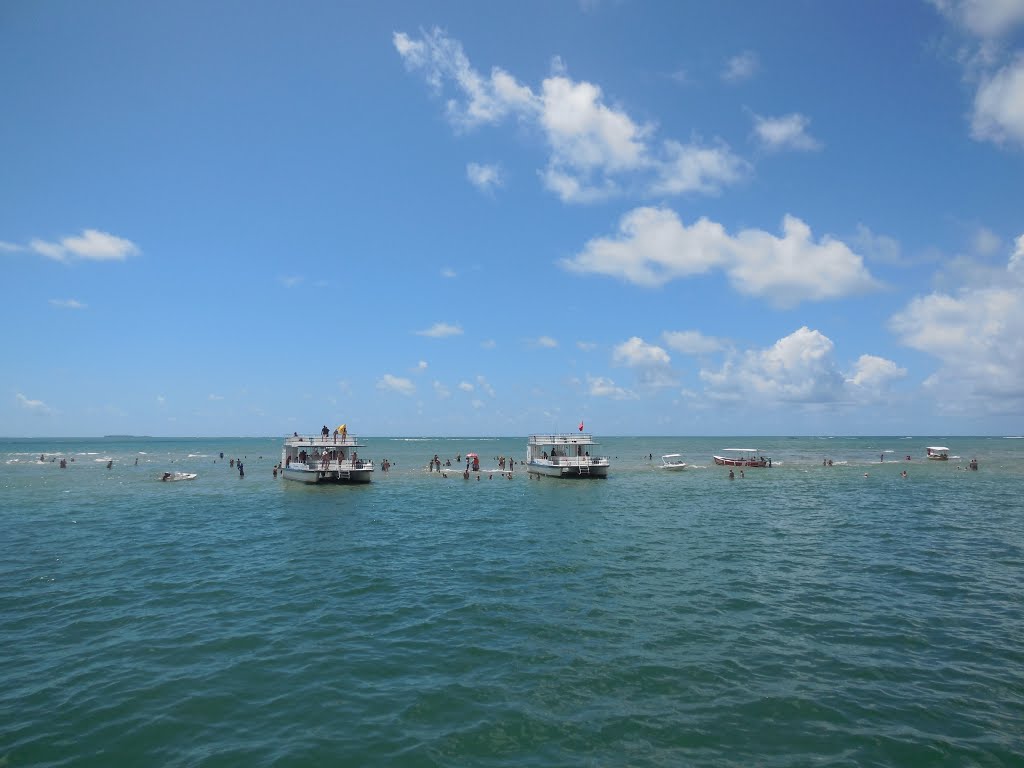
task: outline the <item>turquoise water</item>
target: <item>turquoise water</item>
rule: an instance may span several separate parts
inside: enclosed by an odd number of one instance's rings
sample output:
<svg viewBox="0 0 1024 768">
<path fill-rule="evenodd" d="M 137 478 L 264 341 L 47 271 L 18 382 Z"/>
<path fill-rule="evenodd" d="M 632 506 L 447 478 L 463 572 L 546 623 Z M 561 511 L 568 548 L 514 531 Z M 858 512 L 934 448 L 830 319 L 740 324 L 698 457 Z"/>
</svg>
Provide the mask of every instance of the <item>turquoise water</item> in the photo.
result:
<svg viewBox="0 0 1024 768">
<path fill-rule="evenodd" d="M 4 546 L 0 580 L 0 765 L 225 765 L 579 766 L 1020 765 L 1024 759 L 1024 440 L 989 438 L 802 438 L 606 438 L 601 445 L 614 460 L 609 480 L 578 481 L 444 477 L 425 471 L 429 458 L 476 451 L 487 468 L 495 455 L 523 457 L 526 439 L 367 439 L 361 456 L 392 461 L 393 469 L 364 487 L 309 487 L 272 478 L 279 439 L 0 440 L 0 509 Z M 771 470 L 750 469 L 732 482 L 709 458 L 726 446 L 751 444 L 774 461 Z M 680 452 L 695 468 L 675 474 L 655 469 L 660 453 Z M 925 462 L 924 446 L 949 445 L 951 462 Z M 197 472 L 194 482 L 160 483 L 162 471 Z M 246 478 L 228 467 L 227 457 L 244 457 Z M 65 471 L 48 459 L 75 456 Z M 976 455 L 980 471 L 961 469 Z"/>
</svg>

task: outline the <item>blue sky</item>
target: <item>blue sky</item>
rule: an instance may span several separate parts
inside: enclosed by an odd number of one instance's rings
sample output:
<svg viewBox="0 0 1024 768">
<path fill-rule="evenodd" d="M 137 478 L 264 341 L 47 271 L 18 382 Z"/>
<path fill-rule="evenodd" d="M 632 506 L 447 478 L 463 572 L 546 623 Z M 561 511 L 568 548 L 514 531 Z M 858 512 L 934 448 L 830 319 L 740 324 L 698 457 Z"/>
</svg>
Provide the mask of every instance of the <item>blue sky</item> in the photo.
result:
<svg viewBox="0 0 1024 768">
<path fill-rule="evenodd" d="M 0 370 L 0 435 L 275 435 L 342 423 L 362 435 L 515 435 L 585 426 L 597 434 L 1021 434 L 1024 421 L 1024 0 L 703 2 L 331 3 L 77 3 L 17 0 L 0 7 L 0 252 L 4 363 Z"/>
</svg>

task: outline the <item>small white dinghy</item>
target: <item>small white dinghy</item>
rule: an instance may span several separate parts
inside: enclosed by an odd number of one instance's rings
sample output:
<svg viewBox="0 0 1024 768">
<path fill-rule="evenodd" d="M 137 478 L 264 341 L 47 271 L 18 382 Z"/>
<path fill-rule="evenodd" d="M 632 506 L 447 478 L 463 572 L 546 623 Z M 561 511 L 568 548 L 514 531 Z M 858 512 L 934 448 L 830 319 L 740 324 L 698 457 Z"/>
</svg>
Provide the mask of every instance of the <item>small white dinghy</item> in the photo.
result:
<svg viewBox="0 0 1024 768">
<path fill-rule="evenodd" d="M 666 454 L 661 457 L 662 462 L 659 468 L 669 470 L 682 470 L 686 469 L 688 465 L 681 460 L 681 455 L 677 453 L 672 454 Z"/>
</svg>

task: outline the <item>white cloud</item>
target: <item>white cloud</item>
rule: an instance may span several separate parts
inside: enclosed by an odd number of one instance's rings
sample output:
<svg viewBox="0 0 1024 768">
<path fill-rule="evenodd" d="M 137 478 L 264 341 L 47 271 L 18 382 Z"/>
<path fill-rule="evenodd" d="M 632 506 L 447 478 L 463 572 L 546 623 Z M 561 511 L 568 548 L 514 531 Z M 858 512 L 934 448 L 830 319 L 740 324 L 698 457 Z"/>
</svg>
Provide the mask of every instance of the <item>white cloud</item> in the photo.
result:
<svg viewBox="0 0 1024 768">
<path fill-rule="evenodd" d="M 587 376 L 587 393 L 592 396 L 597 397 L 609 397 L 616 400 L 633 400 L 638 399 L 638 395 L 632 391 L 616 385 L 613 380 L 603 377 L 597 377 Z"/>
<path fill-rule="evenodd" d="M 1010 258 L 1008 266 L 1008 270 L 1012 273 L 1020 275 L 1024 275 L 1024 234 L 1015 239 L 1015 249 Z"/>
<path fill-rule="evenodd" d="M 551 337 L 547 336 L 541 336 L 535 340 L 536 347 L 547 348 L 551 349 L 559 347 L 558 341 Z"/>
<path fill-rule="evenodd" d="M 992 38 L 1002 36 L 1024 21 L 1024 4 L 1018 0 L 931 0 L 932 4 L 951 20 L 975 36 L 983 38 Z"/>
<path fill-rule="evenodd" d="M 692 192 L 713 193 L 743 177 L 750 167 L 721 142 L 705 146 L 695 142 L 685 145 L 673 140 L 653 142 L 654 126 L 635 121 L 624 109 L 609 104 L 598 84 L 570 79 L 560 59 L 554 59 L 551 75 L 543 80 L 536 92 L 497 67 L 487 78 L 474 70 L 459 43 L 435 28 L 416 41 L 403 33 L 395 33 L 393 43 L 409 69 L 422 72 L 430 86 L 440 93 L 449 82 L 458 96 L 447 101 L 448 117 L 457 130 L 497 123 L 510 115 L 539 130 L 550 150 L 546 166 L 539 174 L 544 186 L 565 202 L 584 203 L 605 199 L 628 191 L 657 196 Z M 489 187 L 501 180 L 496 168 L 472 165 L 468 171 L 472 182 Z"/>
<path fill-rule="evenodd" d="M 876 235 L 866 226 L 858 223 L 856 235 L 851 238 L 851 242 L 866 259 L 892 265 L 898 265 L 903 263 L 900 243 L 894 238 L 884 235 Z"/>
<path fill-rule="evenodd" d="M 1024 399 L 1024 316 L 1024 272 L 1019 268 L 1024 254 L 1024 242 L 1018 237 L 1015 251 L 1009 258 L 1007 268 L 986 285 L 968 285 L 953 293 L 936 292 L 916 298 L 890 319 L 889 327 L 905 346 L 933 355 L 942 365 L 935 375 L 949 401 L 972 399 L 995 411 L 1018 407 Z"/>
<path fill-rule="evenodd" d="M 1003 244 L 1000 238 L 994 233 L 986 227 L 979 227 L 974 236 L 972 245 L 972 249 L 975 254 L 984 255 L 990 255 L 996 253 L 1002 248 Z"/>
<path fill-rule="evenodd" d="M 721 75 L 722 79 L 728 82 L 738 82 L 749 79 L 755 74 L 759 67 L 759 56 L 754 52 L 748 50 L 729 59 L 726 63 Z"/>
<path fill-rule="evenodd" d="M 76 259 L 98 261 L 121 261 L 140 252 L 139 248 L 129 240 L 93 229 L 86 229 L 78 236 L 65 237 L 58 242 L 51 242 L 33 238 L 29 245 L 30 250 L 46 257 L 59 261 L 68 261 Z"/>
<path fill-rule="evenodd" d="M 31 412 L 41 414 L 53 414 L 55 410 L 42 401 L 35 399 L 31 399 L 20 393 L 16 393 L 16 400 L 21 407 Z"/>
<path fill-rule="evenodd" d="M 411 396 L 416 392 L 415 384 L 407 378 L 397 377 L 389 373 L 384 375 L 376 382 L 376 387 L 383 391 L 392 391 L 407 396 Z"/>
<path fill-rule="evenodd" d="M 87 308 L 87 305 L 75 299 L 67 299 L 63 300 L 57 299 L 50 299 L 49 303 L 53 306 L 60 308 L 71 309 L 83 309 Z"/>
<path fill-rule="evenodd" d="M 495 349 L 497 346 L 497 342 L 493 339 L 488 339 L 481 342 L 480 346 L 484 349 Z"/>
<path fill-rule="evenodd" d="M 972 135 L 975 139 L 991 141 L 999 145 L 1012 143 L 1024 145 L 1024 54 L 1020 54 L 1011 62 L 992 75 L 983 78 L 976 93 L 972 121 Z"/>
<path fill-rule="evenodd" d="M 451 279 L 457 277 L 457 273 L 450 267 L 446 267 L 441 270 L 441 276 L 445 278 Z"/>
<path fill-rule="evenodd" d="M 657 177 L 651 187 L 651 193 L 656 195 L 693 193 L 718 194 L 724 186 L 736 183 L 749 174 L 751 166 L 735 154 L 722 141 L 712 145 L 684 144 L 668 139 L 663 145 L 663 160 L 656 165 Z"/>
<path fill-rule="evenodd" d="M 428 369 L 428 364 L 425 360 L 420 360 L 414 368 L 414 372 L 422 372 Z"/>
<path fill-rule="evenodd" d="M 717 371 L 701 369 L 700 376 L 706 384 L 710 396 L 717 399 L 741 401 L 750 400 L 767 405 L 778 402 L 805 404 L 833 402 L 844 398 L 844 379 L 838 370 L 833 354 L 834 346 L 831 340 L 816 330 L 811 330 L 804 326 L 767 349 L 747 351 L 735 359 L 729 360 Z"/>
<path fill-rule="evenodd" d="M 612 356 L 613 364 L 625 366 L 634 369 L 638 380 L 642 385 L 649 387 L 659 387 L 676 386 L 677 378 L 670 366 L 671 358 L 663 348 L 643 341 L 640 337 L 632 337 L 628 340 L 615 346 Z"/>
<path fill-rule="evenodd" d="M 304 278 L 300 276 L 283 276 L 277 279 L 286 288 L 292 288 L 298 286 L 303 282 Z"/>
<path fill-rule="evenodd" d="M 773 118 L 754 114 L 754 133 L 764 148 L 770 151 L 796 150 L 803 151 L 815 151 L 821 149 L 821 143 L 807 133 L 807 128 L 810 122 L 809 118 L 799 113 L 794 113 Z"/>
<path fill-rule="evenodd" d="M 460 326 L 442 322 L 438 322 L 429 328 L 414 332 L 418 335 L 434 338 L 441 338 L 464 334 Z"/>
<path fill-rule="evenodd" d="M 907 369 L 899 367 L 895 362 L 878 356 L 863 354 L 857 361 L 852 372 L 847 379 L 847 383 L 858 387 L 871 388 L 876 388 L 896 379 L 906 377 Z"/>
<path fill-rule="evenodd" d="M 654 365 L 666 365 L 671 362 L 671 358 L 665 350 L 658 346 L 646 343 L 639 337 L 632 337 L 628 340 L 616 346 L 613 351 L 613 361 L 617 364 L 632 367 L 642 367 Z"/>
<path fill-rule="evenodd" d="M 577 341 L 576 345 L 581 351 L 588 352 L 592 351 L 596 349 L 598 345 L 596 343 L 587 341 Z"/>
<path fill-rule="evenodd" d="M 223 401 L 224 397 L 220 395 L 212 393 L 208 395 L 208 400 L 213 401 Z"/>
<path fill-rule="evenodd" d="M 497 122 L 513 111 L 535 109 L 535 98 L 528 88 L 521 86 L 509 75 L 499 68 L 493 68 L 489 78 L 483 77 L 473 69 L 459 42 L 449 38 L 440 30 L 436 28 L 424 34 L 421 40 L 413 40 L 404 33 L 398 32 L 393 35 L 393 43 L 409 70 L 422 70 L 429 84 L 439 92 L 447 78 L 454 81 L 466 99 L 463 103 L 453 100 L 448 101 L 447 108 L 450 120 L 460 128 L 470 128 L 478 125 Z"/>
<path fill-rule="evenodd" d="M 433 388 L 437 397 L 441 399 L 446 399 L 450 397 L 451 393 L 449 389 L 441 382 L 436 379 L 433 383 Z"/>
<path fill-rule="evenodd" d="M 493 398 L 496 396 L 495 391 L 491 384 L 488 382 L 484 376 L 478 375 L 476 378 L 478 388 Z"/>
<path fill-rule="evenodd" d="M 715 353 L 724 349 L 726 345 L 722 340 L 711 336 L 706 336 L 697 331 L 666 331 L 661 335 L 667 346 L 674 350 L 684 354 L 697 356 Z"/>
<path fill-rule="evenodd" d="M 471 183 L 479 189 L 485 192 L 490 192 L 495 188 L 503 186 L 503 176 L 499 165 L 488 165 L 473 163 L 467 164 L 467 177 Z"/>
<path fill-rule="evenodd" d="M 461 381 L 457 386 L 462 391 L 466 392 L 470 392 L 474 391 L 474 386 L 470 383 L 465 381 Z"/>
<path fill-rule="evenodd" d="M 4 241 L 0 241 L 0 252 L 14 253 L 27 251 L 26 247 Z"/>
<path fill-rule="evenodd" d="M 638 285 L 656 287 L 677 279 L 721 269 L 727 274 L 734 288 L 741 293 L 762 298 L 779 307 L 792 307 L 803 301 L 819 301 L 867 291 L 878 286 L 864 265 L 863 259 L 842 242 L 827 236 L 818 242 L 812 241 L 810 228 L 798 218 L 787 215 L 783 221 L 783 237 L 777 237 L 762 230 L 743 230 L 734 237 L 729 236 L 721 225 L 702 218 L 689 227 L 683 225 L 673 211 L 663 208 L 638 208 L 625 214 L 620 221 L 618 237 L 591 239 L 580 254 L 560 263 L 570 271 L 610 275 Z"/>
</svg>

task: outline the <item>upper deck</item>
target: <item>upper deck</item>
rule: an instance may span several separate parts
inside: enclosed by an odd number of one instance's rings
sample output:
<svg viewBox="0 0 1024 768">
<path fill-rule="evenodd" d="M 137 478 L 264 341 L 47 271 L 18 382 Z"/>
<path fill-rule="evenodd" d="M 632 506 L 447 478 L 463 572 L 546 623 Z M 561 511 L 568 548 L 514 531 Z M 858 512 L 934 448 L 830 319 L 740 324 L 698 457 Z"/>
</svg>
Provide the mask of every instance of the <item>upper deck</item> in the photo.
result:
<svg viewBox="0 0 1024 768">
<path fill-rule="evenodd" d="M 343 438 L 340 434 L 336 437 L 329 435 L 325 438 L 322 434 L 310 435 L 302 435 L 295 434 L 285 438 L 285 447 L 305 448 L 309 447 L 320 448 L 365 447 L 354 435 L 346 434 Z"/>
<path fill-rule="evenodd" d="M 593 445 L 597 444 L 590 433 L 554 433 L 530 435 L 528 441 L 528 445 L 533 446 L 557 446 L 580 445 Z"/>
</svg>

